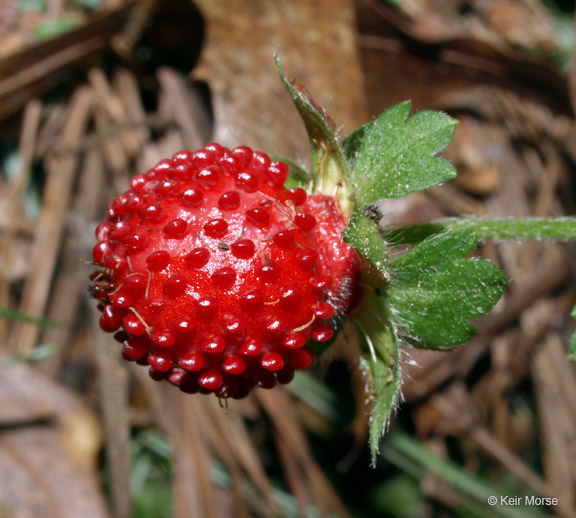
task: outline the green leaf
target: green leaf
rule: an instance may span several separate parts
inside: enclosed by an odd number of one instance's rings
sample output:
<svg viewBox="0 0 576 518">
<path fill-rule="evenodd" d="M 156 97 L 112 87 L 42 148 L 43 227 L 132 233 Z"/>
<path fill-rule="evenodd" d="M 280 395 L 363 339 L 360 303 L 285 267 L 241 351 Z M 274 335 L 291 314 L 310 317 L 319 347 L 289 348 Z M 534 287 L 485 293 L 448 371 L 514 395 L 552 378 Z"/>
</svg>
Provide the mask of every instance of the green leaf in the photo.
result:
<svg viewBox="0 0 576 518">
<path fill-rule="evenodd" d="M 0 307 L 0 317 L 3 317 L 14 320 L 18 320 L 36 324 L 42 327 L 54 327 L 59 325 L 59 323 L 50 319 L 46 318 L 39 318 L 33 317 L 21 312 L 17 309 L 9 307 Z"/>
<path fill-rule="evenodd" d="M 304 123 L 309 139 L 311 150 L 312 173 L 313 183 L 311 191 L 315 192 L 319 191 L 325 194 L 334 195 L 337 199 L 344 213 L 349 214 L 352 210 L 354 202 L 350 182 L 350 170 L 346 159 L 335 134 L 335 124 L 327 115 L 324 110 L 315 103 L 304 87 L 288 80 L 282 70 L 277 55 L 274 56 L 279 74 L 295 105 Z"/>
<path fill-rule="evenodd" d="M 406 101 L 390 108 L 371 123 L 349 136 L 344 144 L 348 158 L 356 156 L 352 173 L 358 203 L 365 205 L 383 198 L 395 198 L 442 183 L 454 177 L 456 173 L 451 163 L 434 155 L 445 149 L 452 139 L 457 121 L 440 112 L 422 111 L 408 119 L 412 104 Z"/>
<path fill-rule="evenodd" d="M 488 260 L 465 258 L 476 247 L 477 241 L 475 235 L 464 229 L 451 232 L 444 232 L 427 239 L 390 264 L 391 283 L 388 291 L 393 312 L 392 319 L 402 330 L 401 336 L 414 345 L 435 348 L 450 347 L 467 341 L 477 333 L 477 329 L 466 320 L 486 315 L 498 300 L 508 283 L 503 273 Z"/>
<path fill-rule="evenodd" d="M 569 346 L 569 350 L 568 357 L 573 360 L 576 360 L 576 330 L 572 335 Z M 576 319 L 576 306 L 574 306 L 574 307 L 571 314 L 572 318 Z"/>
</svg>

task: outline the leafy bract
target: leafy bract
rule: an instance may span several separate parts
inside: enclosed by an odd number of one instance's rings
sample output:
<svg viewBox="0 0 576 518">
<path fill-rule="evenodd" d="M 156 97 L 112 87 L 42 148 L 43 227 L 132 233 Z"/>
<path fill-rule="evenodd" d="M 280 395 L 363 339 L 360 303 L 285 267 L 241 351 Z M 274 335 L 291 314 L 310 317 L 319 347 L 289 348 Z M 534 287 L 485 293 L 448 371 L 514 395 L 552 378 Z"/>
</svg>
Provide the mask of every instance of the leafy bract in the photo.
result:
<svg viewBox="0 0 576 518">
<path fill-rule="evenodd" d="M 452 139 L 457 121 L 440 112 L 422 111 L 408 118 L 411 108 L 411 103 L 406 101 L 390 108 L 372 122 L 358 129 L 344 140 L 343 145 L 347 158 L 353 163 L 352 176 L 357 202 L 363 206 L 383 198 L 395 198 L 445 182 L 456 175 L 453 165 L 445 159 L 433 156 L 445 149 Z"/>
<path fill-rule="evenodd" d="M 478 243 L 475 235 L 465 229 L 438 234 L 422 242 L 390 264 L 391 283 L 388 293 L 393 311 L 392 320 L 402 331 L 406 340 L 418 346 L 440 348 L 453 346 L 467 341 L 477 333 L 477 329 L 468 322 L 468 318 L 476 318 L 487 314 L 501 296 L 508 283 L 503 273 L 489 261 L 477 258 L 465 259 Z"/>
<path fill-rule="evenodd" d="M 351 212 L 354 202 L 350 180 L 351 175 L 347 161 L 335 133 L 335 125 L 322 108 L 317 105 L 304 87 L 288 80 L 280 67 L 278 56 L 275 56 L 276 65 L 281 78 L 295 105 L 305 126 L 310 141 L 312 172 L 312 192 L 335 193 L 340 206 L 346 215 Z"/>
</svg>

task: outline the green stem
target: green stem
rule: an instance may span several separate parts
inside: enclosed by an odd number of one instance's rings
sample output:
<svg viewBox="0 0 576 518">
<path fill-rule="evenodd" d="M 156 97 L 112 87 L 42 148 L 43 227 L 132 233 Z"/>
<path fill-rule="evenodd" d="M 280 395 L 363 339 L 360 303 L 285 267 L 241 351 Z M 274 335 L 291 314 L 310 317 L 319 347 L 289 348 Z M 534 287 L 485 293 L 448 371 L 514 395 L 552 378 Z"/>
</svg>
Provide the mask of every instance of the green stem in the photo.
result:
<svg viewBox="0 0 576 518">
<path fill-rule="evenodd" d="M 479 240 L 539 240 L 576 241 L 576 217 L 560 217 L 558 218 L 528 218 L 524 219 L 506 218 L 491 219 L 487 218 L 449 218 L 440 220 L 427 224 L 401 228 L 386 233 L 386 239 L 392 244 L 416 243 L 432 235 L 445 230 L 467 229 L 475 233 Z"/>
</svg>

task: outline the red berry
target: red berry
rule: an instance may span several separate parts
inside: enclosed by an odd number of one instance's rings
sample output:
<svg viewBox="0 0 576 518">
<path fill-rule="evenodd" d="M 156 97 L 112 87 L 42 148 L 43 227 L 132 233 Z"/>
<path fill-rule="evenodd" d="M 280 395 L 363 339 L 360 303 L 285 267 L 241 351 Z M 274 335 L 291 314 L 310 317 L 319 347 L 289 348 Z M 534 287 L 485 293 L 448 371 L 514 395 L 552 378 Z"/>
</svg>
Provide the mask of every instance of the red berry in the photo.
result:
<svg viewBox="0 0 576 518">
<path fill-rule="evenodd" d="M 92 292 L 102 305 L 101 328 L 114 333 L 125 358 L 150 367 L 150 376 L 156 380 L 165 380 L 188 393 L 214 393 L 220 397 L 243 398 L 255 387 L 268 388 L 291 381 L 295 370 L 308 368 L 314 360 L 314 351 L 306 344 L 330 340 L 335 332 L 330 320 L 345 313 L 352 301 L 359 264 L 356 253 L 340 237 L 346 223 L 333 198 L 319 194 L 309 195 L 301 188 L 284 188 L 289 169 L 284 162 L 272 162 L 268 156 L 244 146 L 229 150 L 213 142 L 197 152 L 181 151 L 150 170 L 131 179 L 130 190 L 110 202 L 107 216 L 96 230 L 98 241 L 92 252 L 100 271 L 92 276 Z"/>
</svg>

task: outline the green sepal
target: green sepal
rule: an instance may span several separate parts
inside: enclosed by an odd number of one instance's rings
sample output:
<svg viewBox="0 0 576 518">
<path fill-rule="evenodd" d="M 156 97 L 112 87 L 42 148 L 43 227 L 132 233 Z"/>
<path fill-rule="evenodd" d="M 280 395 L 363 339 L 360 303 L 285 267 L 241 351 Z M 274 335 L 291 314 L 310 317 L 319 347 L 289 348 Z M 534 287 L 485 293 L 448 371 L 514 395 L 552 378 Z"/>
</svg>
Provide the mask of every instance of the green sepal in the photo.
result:
<svg viewBox="0 0 576 518">
<path fill-rule="evenodd" d="M 357 201 L 361 205 L 366 205 L 383 198 L 395 198 L 442 183 L 451 179 L 457 174 L 453 165 L 445 159 L 433 156 L 447 147 L 453 137 L 457 121 L 443 113 L 431 111 L 419 112 L 409 118 L 412 103 L 405 101 L 392 107 L 379 116 L 376 120 L 358 129 L 344 140 L 344 147 L 347 157 L 353 161 L 352 178 Z"/>
<path fill-rule="evenodd" d="M 478 333 L 477 328 L 468 322 L 468 318 L 476 318 L 487 314 L 499 299 L 508 284 L 508 280 L 498 268 L 487 260 L 477 258 L 465 259 L 477 246 L 477 240 L 474 234 L 465 230 L 439 233 L 424 241 L 390 264 L 391 281 L 388 292 L 393 310 L 392 321 L 402 330 L 398 333 L 407 343 L 426 348 L 445 348 L 466 342 Z"/>
<path fill-rule="evenodd" d="M 312 179 L 312 193 L 320 192 L 324 194 L 333 196 L 338 200 L 340 207 L 345 214 L 350 214 L 354 205 L 353 194 L 350 181 L 350 168 L 335 133 L 335 125 L 322 108 L 315 104 L 311 97 L 304 87 L 288 80 L 283 72 L 277 54 L 274 57 L 278 72 L 298 111 L 304 123 L 309 139 L 311 151 Z"/>
</svg>

